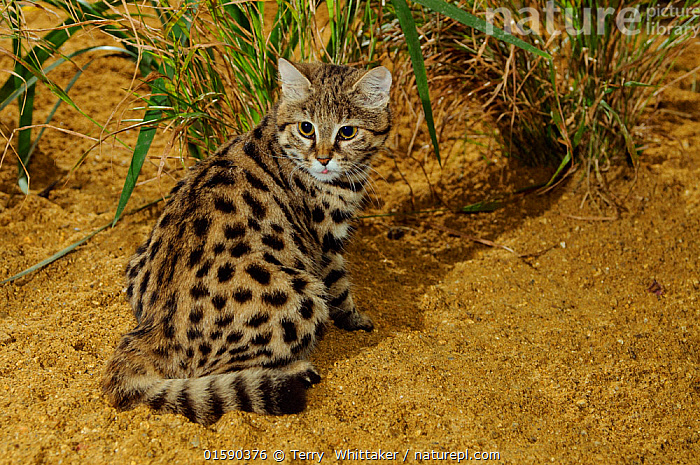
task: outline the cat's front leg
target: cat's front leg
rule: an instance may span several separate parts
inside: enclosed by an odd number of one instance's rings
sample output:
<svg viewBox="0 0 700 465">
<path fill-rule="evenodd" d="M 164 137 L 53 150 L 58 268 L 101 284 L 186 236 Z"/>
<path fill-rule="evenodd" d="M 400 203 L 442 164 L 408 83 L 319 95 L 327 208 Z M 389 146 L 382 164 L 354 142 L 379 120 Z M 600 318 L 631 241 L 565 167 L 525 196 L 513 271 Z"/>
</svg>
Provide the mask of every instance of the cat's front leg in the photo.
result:
<svg viewBox="0 0 700 465">
<path fill-rule="evenodd" d="M 355 305 L 352 293 L 350 281 L 343 256 L 337 252 L 328 252 L 323 255 L 324 270 L 323 279 L 327 293 L 330 316 L 337 327 L 352 331 L 361 329 L 367 331 L 371 331 L 374 327 L 372 320 L 369 316 L 358 311 Z"/>
</svg>

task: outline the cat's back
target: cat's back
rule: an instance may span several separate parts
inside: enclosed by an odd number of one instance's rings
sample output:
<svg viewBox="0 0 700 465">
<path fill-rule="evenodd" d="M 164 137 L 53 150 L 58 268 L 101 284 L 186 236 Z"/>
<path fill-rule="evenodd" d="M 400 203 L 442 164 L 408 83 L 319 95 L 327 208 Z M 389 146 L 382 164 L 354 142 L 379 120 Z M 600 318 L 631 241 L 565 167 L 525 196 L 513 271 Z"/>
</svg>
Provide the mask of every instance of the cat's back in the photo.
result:
<svg viewBox="0 0 700 465">
<path fill-rule="evenodd" d="M 281 292 L 275 290 L 274 271 L 282 270 L 289 274 L 302 272 L 311 265 L 305 243 L 311 236 L 298 217 L 300 208 L 295 206 L 288 182 L 280 175 L 276 165 L 274 144 L 264 137 L 252 131 L 229 142 L 213 156 L 197 164 L 174 188 L 163 212 L 145 243 L 137 250 L 127 266 L 127 296 L 133 307 L 136 318 L 143 325 L 156 327 L 150 339 L 194 339 L 186 332 L 199 323 L 207 327 L 222 327 L 227 318 L 216 321 L 208 315 L 213 312 L 220 313 L 227 308 L 231 299 L 236 305 L 240 318 L 252 317 L 253 309 L 246 311 L 245 304 L 257 296 L 256 288 L 269 287 L 268 300 L 280 299 Z"/>
</svg>

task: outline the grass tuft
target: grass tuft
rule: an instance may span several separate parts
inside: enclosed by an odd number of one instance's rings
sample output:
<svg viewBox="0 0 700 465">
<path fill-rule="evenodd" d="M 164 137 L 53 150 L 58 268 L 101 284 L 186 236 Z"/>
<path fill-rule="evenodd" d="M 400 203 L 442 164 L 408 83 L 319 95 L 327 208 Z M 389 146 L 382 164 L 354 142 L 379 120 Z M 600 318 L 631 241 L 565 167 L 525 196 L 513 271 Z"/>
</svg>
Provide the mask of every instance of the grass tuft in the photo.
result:
<svg viewBox="0 0 700 465">
<path fill-rule="evenodd" d="M 636 168 L 640 154 L 640 142 L 635 129 L 644 119 L 644 110 L 660 88 L 670 66 L 692 37 L 692 31 L 700 22 L 700 18 L 689 16 L 668 16 L 662 19 L 647 14 L 652 9 L 661 9 L 667 4 L 660 2 L 613 2 L 610 13 L 602 21 L 596 16 L 599 5 L 591 1 L 572 2 L 568 1 L 557 2 L 558 14 L 553 15 L 554 22 L 546 23 L 547 2 L 537 0 L 528 4 L 530 11 L 513 2 L 468 0 L 459 3 L 463 8 L 485 19 L 487 11 L 496 12 L 491 22 L 536 47 L 541 47 L 552 56 L 552 61 L 529 53 L 448 18 L 432 16 L 422 28 L 431 32 L 431 52 L 439 55 L 440 68 L 435 71 L 462 85 L 465 80 L 496 123 L 503 151 L 529 165 L 552 165 L 555 172 L 549 185 L 578 170 L 585 174 L 580 178 L 605 190 L 605 171 L 622 161 Z M 626 34 L 616 23 L 619 14 L 625 14 L 624 7 L 639 12 L 638 34 Z M 540 13 L 540 31 L 532 31 L 532 10 Z M 589 26 L 589 32 L 576 33 Z M 686 7 L 698 2 L 686 2 Z"/>
</svg>

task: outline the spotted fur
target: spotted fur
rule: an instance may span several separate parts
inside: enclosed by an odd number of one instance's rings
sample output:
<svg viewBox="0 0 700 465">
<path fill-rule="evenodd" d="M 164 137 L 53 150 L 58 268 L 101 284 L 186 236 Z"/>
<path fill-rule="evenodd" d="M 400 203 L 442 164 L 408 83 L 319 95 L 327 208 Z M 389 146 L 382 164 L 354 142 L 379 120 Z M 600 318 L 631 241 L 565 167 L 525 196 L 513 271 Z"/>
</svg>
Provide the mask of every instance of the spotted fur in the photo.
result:
<svg viewBox="0 0 700 465">
<path fill-rule="evenodd" d="M 372 331 L 372 319 L 356 310 L 342 253 L 352 229 L 351 221 L 363 198 L 373 156 L 383 145 L 391 127 L 388 98 L 391 76 L 383 66 L 368 72 L 349 67 L 323 64 L 293 64 L 280 59 L 281 100 L 254 130 L 225 144 L 212 156 L 199 164 L 172 190 L 172 195 L 148 240 L 138 249 L 127 265 L 127 294 L 137 321 L 136 328 L 124 336 L 107 368 L 102 387 L 112 405 L 126 410 L 142 402 L 159 412 L 181 413 L 192 421 L 210 425 L 231 409 L 270 414 L 298 413 L 305 408 L 307 388 L 321 379 L 307 357 L 330 320 L 343 329 Z M 338 132 L 344 125 L 358 128 L 355 137 L 345 141 Z M 314 138 L 306 137 L 299 131 L 301 121 L 313 124 Z"/>
</svg>

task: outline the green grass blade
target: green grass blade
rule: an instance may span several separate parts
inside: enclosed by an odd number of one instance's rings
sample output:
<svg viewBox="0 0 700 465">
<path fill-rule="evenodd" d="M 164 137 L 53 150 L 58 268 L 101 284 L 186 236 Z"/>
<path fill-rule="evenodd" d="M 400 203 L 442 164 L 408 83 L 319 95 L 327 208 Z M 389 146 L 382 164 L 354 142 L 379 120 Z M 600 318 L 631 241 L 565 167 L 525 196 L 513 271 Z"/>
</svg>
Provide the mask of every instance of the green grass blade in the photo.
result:
<svg viewBox="0 0 700 465">
<path fill-rule="evenodd" d="M 55 84 L 44 75 L 61 64 L 78 55 L 92 51 L 108 51 L 120 53 L 124 53 L 135 58 L 136 56 L 130 51 L 122 48 L 110 46 L 96 46 L 79 50 L 65 57 L 58 60 L 42 70 L 33 69 L 29 70 L 23 66 L 18 70 L 18 74 L 26 77 L 32 74 L 31 78 L 19 82 L 18 76 L 11 76 L 8 81 L 15 80 L 10 90 L 6 94 L 4 99 L 0 99 L 0 111 L 29 88 L 34 88 L 37 81 L 41 81 L 49 87 L 52 92 L 62 100 L 70 105 L 93 123 L 102 128 L 100 124 L 80 109 L 68 96 L 66 92 Z"/>
<path fill-rule="evenodd" d="M 29 193 L 27 170 L 31 153 L 31 128 L 27 127 L 26 129 L 20 129 L 18 137 L 18 153 L 19 157 L 18 164 L 18 184 L 24 195 Z M 25 94 L 24 103 L 20 109 L 19 128 L 21 128 L 32 125 L 34 104 L 34 99 L 36 88 L 35 84 L 26 90 Z"/>
<path fill-rule="evenodd" d="M 581 121 L 577 130 L 572 141 L 573 147 L 578 147 L 579 144 L 582 138 L 585 131 L 588 127 L 586 123 L 586 119 L 581 117 Z"/>
<path fill-rule="evenodd" d="M 66 87 L 64 92 L 68 93 L 80 77 L 84 71 L 86 69 L 92 64 L 92 60 L 82 67 L 84 68 L 78 70 Z M 48 125 L 51 121 L 53 117 L 63 101 L 59 98 L 56 102 L 46 119 L 44 124 Z M 31 146 L 29 150 L 29 156 L 30 158 L 39 142 L 46 128 L 44 126 L 39 132 L 37 136 Z"/>
<path fill-rule="evenodd" d="M 58 252 L 46 259 L 19 273 L 0 282 L 0 285 L 8 283 L 40 269 L 57 260 L 69 253 L 90 239 L 98 233 L 109 227 L 111 223 L 99 228 L 82 239 L 74 243 Z"/>
<path fill-rule="evenodd" d="M 504 206 L 501 202 L 493 201 L 481 201 L 476 203 L 464 206 L 458 210 L 461 213 L 471 213 L 492 212 Z"/>
<path fill-rule="evenodd" d="M 634 166 L 637 166 L 638 159 L 638 155 L 636 147 L 633 138 L 629 132 L 626 124 L 622 120 L 617 112 L 611 108 L 609 104 L 605 100 L 601 100 L 601 107 L 607 111 L 611 115 L 612 115 L 619 125 L 621 131 L 624 139 L 626 148 L 629 155 L 633 162 Z"/>
<path fill-rule="evenodd" d="M 34 69 L 30 72 L 25 72 L 22 76 L 34 75 L 25 82 L 8 87 L 9 91 L 3 94 L 5 97 L 4 99 L 0 97 L 0 111 L 25 91 L 27 87 L 34 85 L 40 79 L 36 74 L 47 74 L 51 71 L 67 61 L 81 54 L 93 51 L 109 51 L 128 54 L 135 60 L 137 56 L 127 49 L 111 46 L 96 46 L 86 48 L 79 50 L 59 59 L 50 65 L 40 71 L 39 69 Z"/>
<path fill-rule="evenodd" d="M 26 60 L 33 68 L 40 69 L 45 61 L 58 52 L 59 48 L 77 32 L 83 29 L 84 25 L 76 25 L 76 19 L 68 18 L 57 27 L 44 36 L 41 40 L 41 44 L 34 46 L 25 56 Z M 61 8 L 71 15 L 76 14 L 78 22 L 100 19 L 104 19 L 108 16 L 104 13 L 109 10 L 110 5 L 120 3 L 120 0 L 115 0 L 107 2 L 97 2 L 93 4 L 81 1 L 71 3 L 63 1 L 47 2 Z M 11 77 L 3 85 L 0 89 L 0 101 L 3 102 L 17 89 Z M 108 25 L 98 25 L 98 28 L 120 40 L 128 39 L 127 35 L 114 26 Z M 127 48 L 133 48 L 128 52 L 134 57 L 138 56 L 138 51 L 135 47 L 127 45 Z M 21 76 L 28 80 L 29 72 Z M 19 35 L 19 31 L 11 31 L 13 35 Z M 15 55 L 18 59 L 21 55 L 15 50 Z"/>
<path fill-rule="evenodd" d="M 58 86 L 44 75 L 40 72 L 36 72 L 34 77 L 38 78 L 48 87 L 51 92 L 72 107 L 91 122 L 103 130 L 103 126 L 79 107 L 74 102 L 63 89 Z M 121 144 L 127 146 L 124 142 L 119 139 L 116 140 Z M 27 89 L 32 86 L 27 85 Z M 19 64 L 21 67 L 23 64 Z"/>
<path fill-rule="evenodd" d="M 413 17 L 405 0 L 391 0 L 393 5 L 407 44 L 410 56 L 413 66 L 416 80 L 416 84 L 425 114 L 425 118 L 437 160 L 441 163 L 439 148 L 434 122 L 431 103 L 429 93 L 427 75 L 421 49 L 416 26 Z"/>
<path fill-rule="evenodd" d="M 559 94 L 556 83 L 556 73 L 553 59 L 550 59 L 548 63 L 550 73 L 550 82 L 552 86 L 552 91 L 555 98 L 556 108 L 551 109 L 551 117 L 555 124 L 554 126 L 558 129 L 559 133 L 568 141 L 568 138 L 566 124 L 564 120 L 564 116 L 561 111 L 561 104 Z M 565 143 L 566 147 L 566 154 L 558 166 L 554 174 L 545 186 L 545 188 L 549 187 L 552 185 L 568 163 L 574 161 L 574 155 L 573 151 L 575 147 L 569 143 Z"/>
<path fill-rule="evenodd" d="M 75 26 L 64 30 L 56 30 L 51 32 L 45 36 L 44 41 L 54 47 L 56 51 L 64 42 L 68 40 L 73 33 L 80 29 L 80 26 Z M 26 56 L 31 58 L 32 62 L 36 67 L 40 67 L 46 59 L 47 59 L 54 53 L 45 47 L 36 45 Z M 0 89 L 0 101 L 5 101 L 9 95 L 15 91 L 16 87 L 13 81 L 13 77 L 10 77 Z M 69 19 L 64 22 L 61 26 L 66 26 L 75 22 Z M 30 73 L 25 70 L 26 74 L 21 75 L 26 79 Z M 19 53 L 15 52 L 16 57 L 19 57 Z"/>
<path fill-rule="evenodd" d="M 142 167 L 155 135 L 156 131 L 156 127 L 151 125 L 142 127 L 139 133 L 129 169 L 119 201 L 112 225 L 116 224 L 125 208 L 136 184 Z M 161 110 L 149 110 L 145 113 L 143 122 L 156 122 L 161 116 Z M 161 96 L 156 96 L 151 99 L 156 106 L 165 104 L 165 97 Z M 159 78 L 154 81 L 153 88 L 161 88 L 163 85 L 163 78 Z"/>
<path fill-rule="evenodd" d="M 113 225 L 113 222 L 109 222 L 78 241 L 59 251 L 48 258 L 28 268 L 23 271 L 4 280 L 0 281 L 0 285 L 5 284 L 20 278 L 40 269 L 61 258 L 89 240 L 96 235 Z M 164 200 L 163 198 L 159 198 L 148 203 L 129 212 L 128 214 L 134 214 L 152 206 Z M 170 198 L 167 195 L 165 199 Z"/>
<path fill-rule="evenodd" d="M 472 15 L 461 9 L 453 5 L 441 0 L 412 0 L 425 7 L 449 17 L 463 24 L 478 30 L 484 33 L 491 35 L 497 39 L 511 44 L 547 59 L 552 59 L 551 55 L 506 32 L 482 19 Z M 392 1 L 396 9 L 396 2 Z"/>
<path fill-rule="evenodd" d="M 544 187 L 546 188 L 551 186 L 555 181 L 566 166 L 566 165 L 570 163 L 572 159 L 571 153 L 568 150 L 565 156 L 548 182 Z"/>
</svg>

